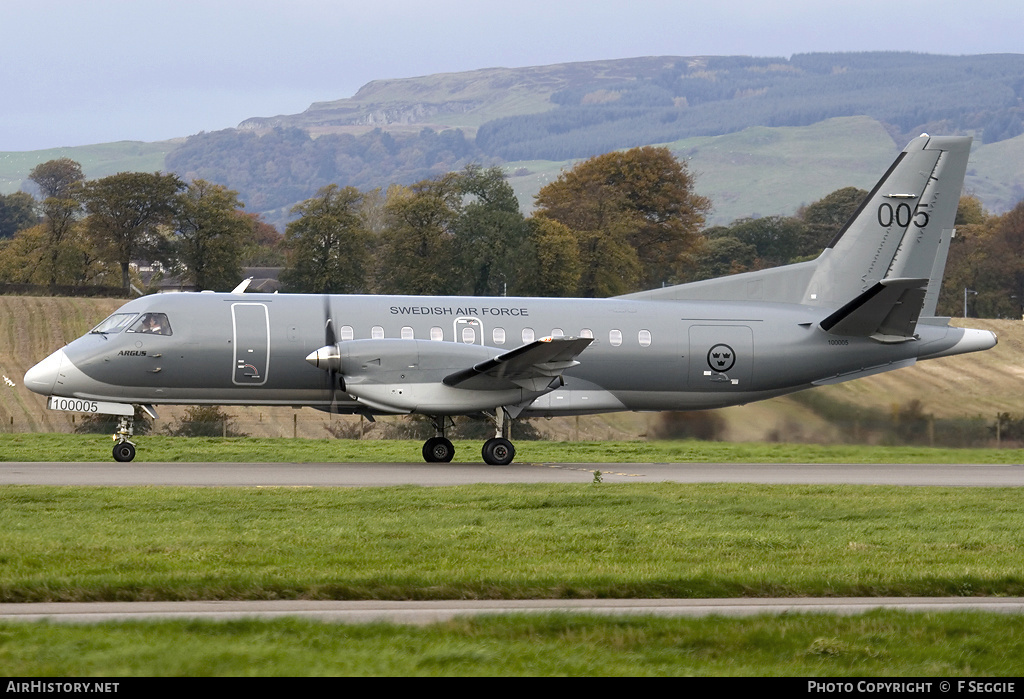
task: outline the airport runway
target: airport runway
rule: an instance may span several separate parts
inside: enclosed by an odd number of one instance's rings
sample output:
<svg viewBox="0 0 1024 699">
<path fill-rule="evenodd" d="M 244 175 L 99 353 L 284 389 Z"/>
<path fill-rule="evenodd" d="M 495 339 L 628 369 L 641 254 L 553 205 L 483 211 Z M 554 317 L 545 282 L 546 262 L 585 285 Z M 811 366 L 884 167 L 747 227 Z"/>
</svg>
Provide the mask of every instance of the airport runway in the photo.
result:
<svg viewBox="0 0 1024 699">
<path fill-rule="evenodd" d="M 869 484 L 901 486 L 994 487 L 1024 487 L 1023 465 L 941 464 L 723 464 L 715 463 L 595 464 L 516 463 L 503 467 L 478 464 L 376 463 L 148 463 L 120 464 L 112 461 L 77 463 L 45 462 L 0 462 L 0 485 L 26 484 L 41 485 L 142 485 L 268 487 L 373 487 L 403 485 L 446 486 L 480 483 L 591 483 L 597 470 L 605 483 L 641 482 L 803 484 Z"/>
<path fill-rule="evenodd" d="M 0 604 L 0 621 L 47 621 L 73 623 L 184 618 L 212 620 L 295 617 L 334 623 L 365 623 L 382 622 L 419 625 L 442 622 L 459 617 L 516 613 L 578 613 L 625 616 L 700 617 L 714 615 L 732 617 L 742 617 L 763 614 L 811 613 L 858 614 L 881 608 L 920 612 L 946 612 L 968 610 L 1024 615 L 1024 598 L 958 598 L 800 598 L 778 599 L 627 599 L 398 601 L 313 601 L 291 600 L 263 601 L 135 602 L 120 602 Z"/>
</svg>

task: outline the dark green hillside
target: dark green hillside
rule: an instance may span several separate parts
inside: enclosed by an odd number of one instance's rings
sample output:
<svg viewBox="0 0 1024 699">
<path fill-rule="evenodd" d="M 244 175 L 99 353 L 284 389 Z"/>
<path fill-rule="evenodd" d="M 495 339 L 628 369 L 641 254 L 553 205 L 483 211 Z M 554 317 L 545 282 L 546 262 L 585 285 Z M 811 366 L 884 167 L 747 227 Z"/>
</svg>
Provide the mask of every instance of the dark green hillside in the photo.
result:
<svg viewBox="0 0 1024 699">
<path fill-rule="evenodd" d="M 1023 133 L 1021 99 L 1024 94 L 1024 55 L 1002 55 L 957 57 L 893 53 L 859 54 L 808 54 L 785 58 L 721 57 L 668 59 L 661 69 L 638 72 L 632 79 L 611 83 L 605 80 L 574 84 L 552 95 L 556 108 L 539 114 L 503 117 L 482 125 L 477 133 L 477 144 L 483 152 L 510 160 L 579 158 L 616 149 L 701 136 L 718 136 L 754 126 L 807 126 L 830 118 L 863 115 L 884 123 L 899 144 L 927 129 L 939 133 L 973 133 L 989 144 Z"/>
<path fill-rule="evenodd" d="M 393 135 L 379 129 L 358 136 L 341 133 L 322 135 L 314 139 L 304 130 L 294 127 L 276 127 L 263 134 L 233 129 L 201 134 L 189 138 L 185 144 L 167 156 L 166 167 L 188 179 L 200 178 L 224 184 L 242 193 L 249 209 L 262 212 L 290 206 L 329 184 L 340 183 L 366 191 L 394 183 L 407 184 L 460 169 L 470 162 L 483 160 L 484 156 L 458 129 L 438 133 L 428 128 L 415 135 Z"/>
</svg>

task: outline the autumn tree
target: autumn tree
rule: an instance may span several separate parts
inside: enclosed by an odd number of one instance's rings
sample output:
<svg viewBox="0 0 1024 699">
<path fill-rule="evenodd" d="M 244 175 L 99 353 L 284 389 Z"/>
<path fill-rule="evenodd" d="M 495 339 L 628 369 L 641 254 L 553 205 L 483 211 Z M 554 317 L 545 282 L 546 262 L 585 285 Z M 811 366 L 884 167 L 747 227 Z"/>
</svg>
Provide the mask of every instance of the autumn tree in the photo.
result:
<svg viewBox="0 0 1024 699">
<path fill-rule="evenodd" d="M 80 200 L 82 182 L 84 178 L 80 164 L 68 158 L 61 158 L 39 164 L 29 173 L 29 178 L 39 186 L 42 198 L 41 210 L 46 233 L 46 246 L 49 252 L 47 263 L 49 277 L 48 281 L 51 288 L 57 284 L 58 270 L 58 258 L 80 215 L 82 207 Z"/>
<path fill-rule="evenodd" d="M 758 249 L 753 243 L 743 241 L 731 234 L 730 229 L 726 227 L 717 227 L 708 232 L 707 240 L 703 241 L 694 259 L 694 263 L 685 281 L 697 281 L 749 271 L 758 268 Z"/>
<path fill-rule="evenodd" d="M 241 262 L 243 267 L 283 267 L 286 263 L 284 248 L 284 237 L 275 226 L 264 221 L 261 214 L 237 212 L 248 221 L 248 225 L 252 233 L 243 250 Z"/>
<path fill-rule="evenodd" d="M 313 293 L 354 293 L 367 291 L 367 270 L 369 262 L 369 237 L 359 212 L 362 198 L 361 192 L 353 187 L 341 188 L 333 184 L 319 190 L 316 195 L 294 207 L 291 212 L 300 216 L 287 226 L 284 244 L 290 261 L 281 275 L 281 281 L 287 291 Z"/>
<path fill-rule="evenodd" d="M 385 208 L 386 224 L 378 245 L 377 284 L 379 290 L 385 293 L 418 294 L 427 295 L 451 293 L 460 283 L 456 269 L 452 263 L 455 251 L 453 230 L 459 215 L 463 194 L 457 173 L 450 173 L 433 179 L 421 181 L 409 187 L 393 186 L 388 190 Z"/>
<path fill-rule="evenodd" d="M 803 221 L 807 226 L 806 241 L 799 255 L 805 256 L 821 252 L 832 240 L 857 211 L 861 204 L 868 195 L 868 191 L 853 187 L 846 187 L 834 191 L 817 201 L 801 209 L 797 214 L 797 218 Z"/>
<path fill-rule="evenodd" d="M 766 216 L 757 218 L 744 218 L 733 222 L 726 230 L 728 236 L 734 238 L 742 243 L 752 245 L 756 252 L 756 261 L 751 268 L 765 268 L 785 265 L 807 252 L 804 243 L 806 236 L 806 226 L 798 218 L 782 216 Z"/>
<path fill-rule="evenodd" d="M 527 271 L 517 288 L 517 293 L 539 296 L 570 297 L 578 294 L 581 271 L 581 265 L 578 253 L 576 236 L 567 226 L 555 220 L 542 217 L 533 217 L 528 222 L 528 233 L 527 247 L 530 257 L 530 264 L 526 267 Z"/>
<path fill-rule="evenodd" d="M 122 274 L 122 287 L 126 292 L 130 290 L 129 268 L 132 261 L 143 255 L 154 255 L 159 253 L 161 243 L 165 242 L 158 233 L 159 226 L 172 223 L 179 202 L 177 194 L 185 185 L 175 174 L 123 172 L 100 179 L 86 182 L 83 188 L 82 198 L 88 213 L 87 226 L 92 237 L 108 257 L 120 265 Z"/>
<path fill-rule="evenodd" d="M 1024 201 L 1002 216 L 988 215 L 975 197 L 962 197 L 957 212 L 956 236 L 951 240 L 938 307 L 938 313 L 952 316 L 967 315 L 979 317 L 1021 317 L 1024 292 Z M 964 308 L 965 288 L 967 291 L 967 309 Z"/>
<path fill-rule="evenodd" d="M 580 291 L 583 296 L 609 295 L 656 286 L 679 277 L 695 249 L 699 231 L 711 206 L 709 200 L 693 192 L 693 177 L 668 149 L 648 146 L 594 157 L 577 165 L 541 190 L 536 197 L 536 216 L 550 218 L 563 223 L 576 233 L 582 267 Z"/>
<path fill-rule="evenodd" d="M 529 231 L 513 191 L 501 169 L 496 167 L 485 169 L 477 165 L 470 165 L 457 175 L 456 184 L 464 199 L 457 208 L 452 229 L 455 259 L 459 283 L 454 287 L 454 292 L 482 296 L 502 295 L 511 289 L 513 293 L 518 293 Z"/>
<path fill-rule="evenodd" d="M 999 218 L 994 237 L 995 250 L 994 261 L 998 264 L 997 273 L 1001 278 L 1003 294 L 1001 298 L 995 299 L 996 312 L 998 316 L 1007 316 L 1018 319 L 1024 317 L 1024 249 L 1024 201 L 1021 201 L 1011 210 Z"/>
<path fill-rule="evenodd" d="M 9 238 L 13 236 L 19 231 L 35 224 L 38 219 L 35 211 L 36 201 L 32 196 L 25 192 L 15 192 L 8 195 L 0 195 L 0 239 Z"/>
<path fill-rule="evenodd" d="M 174 249 L 179 274 L 200 290 L 229 291 L 241 281 L 241 256 L 252 235 L 252 221 L 242 215 L 237 192 L 201 179 L 192 182 L 179 196 Z"/>
<path fill-rule="evenodd" d="M 94 247 L 84 234 L 81 225 L 76 225 L 56 251 L 48 246 L 49 230 L 43 222 L 34 226 L 20 230 L 13 238 L 0 242 L 0 282 L 41 285 L 49 285 L 52 293 L 55 286 L 80 286 L 90 284 L 104 283 L 111 270 L 97 256 Z"/>
<path fill-rule="evenodd" d="M 85 179 L 80 163 L 68 158 L 59 158 L 39 164 L 30 171 L 28 178 L 40 188 L 41 200 L 52 198 L 65 199 L 69 197 L 75 187 Z"/>
</svg>

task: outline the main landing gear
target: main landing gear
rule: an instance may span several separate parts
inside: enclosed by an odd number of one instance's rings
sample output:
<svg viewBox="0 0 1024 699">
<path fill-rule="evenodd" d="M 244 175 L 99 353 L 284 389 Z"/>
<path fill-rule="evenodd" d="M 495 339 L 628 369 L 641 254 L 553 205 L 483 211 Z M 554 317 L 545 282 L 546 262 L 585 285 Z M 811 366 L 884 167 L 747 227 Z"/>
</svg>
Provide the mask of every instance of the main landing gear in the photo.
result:
<svg viewBox="0 0 1024 699">
<path fill-rule="evenodd" d="M 485 462 L 490 465 L 507 465 L 512 462 L 515 456 L 515 449 L 510 439 L 512 421 L 508 412 L 503 408 L 497 408 L 492 419 L 495 427 L 495 437 L 486 441 L 482 448 L 482 456 Z"/>
<path fill-rule="evenodd" d="M 454 424 L 451 418 L 446 416 L 433 416 L 431 419 L 435 429 L 435 436 L 427 440 L 423 445 L 422 452 L 424 460 L 430 463 L 447 463 L 452 461 L 455 452 L 453 443 L 444 436 L 445 428 Z"/>
<path fill-rule="evenodd" d="M 515 447 L 508 438 L 511 430 L 511 420 L 507 412 L 502 408 L 498 408 L 493 416 L 488 415 L 495 425 L 496 436 L 484 442 L 481 452 L 483 460 L 490 465 L 507 465 L 512 462 L 515 456 Z M 432 419 L 436 434 L 424 443 L 422 450 L 424 460 L 429 463 L 446 463 L 452 461 L 455 451 L 452 442 L 445 437 L 445 430 L 454 424 L 450 417 L 435 415 Z"/>
<path fill-rule="evenodd" d="M 115 443 L 113 450 L 113 458 L 119 462 L 130 462 L 135 458 L 136 450 L 134 443 L 130 439 L 133 435 L 133 429 L 134 417 L 122 416 L 119 419 L 118 429 L 113 436 Z"/>
</svg>

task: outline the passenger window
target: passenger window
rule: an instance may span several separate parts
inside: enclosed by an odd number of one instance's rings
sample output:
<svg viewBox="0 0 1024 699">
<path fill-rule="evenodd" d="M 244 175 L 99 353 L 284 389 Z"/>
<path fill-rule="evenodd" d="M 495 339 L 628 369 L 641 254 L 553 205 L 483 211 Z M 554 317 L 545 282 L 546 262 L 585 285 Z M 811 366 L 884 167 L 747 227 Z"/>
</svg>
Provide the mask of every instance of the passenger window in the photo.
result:
<svg viewBox="0 0 1024 699">
<path fill-rule="evenodd" d="M 652 340 L 652 336 L 650 330 L 640 330 L 638 334 L 638 340 L 641 347 L 647 347 L 651 345 Z"/>
<path fill-rule="evenodd" d="M 443 332 L 442 328 L 435 326 L 430 329 L 430 339 L 433 341 L 443 341 Z"/>
<path fill-rule="evenodd" d="M 612 346 L 620 346 L 622 343 L 622 335 L 621 331 L 617 329 L 612 329 L 609 334 L 609 341 Z"/>
<path fill-rule="evenodd" d="M 492 339 L 494 344 L 499 345 L 504 345 L 506 337 L 505 332 L 503 328 L 495 327 L 492 332 Z"/>
<path fill-rule="evenodd" d="M 462 341 L 466 344 L 471 344 L 475 343 L 476 337 L 475 329 L 469 326 L 465 326 L 462 330 Z"/>
<path fill-rule="evenodd" d="M 128 332 L 170 336 L 172 332 L 166 315 L 162 313 L 148 313 L 143 315 L 129 328 Z"/>
<path fill-rule="evenodd" d="M 373 326 L 371 330 L 371 339 L 382 339 L 385 337 L 384 333 L 384 329 L 380 326 Z"/>
<path fill-rule="evenodd" d="M 580 337 L 585 338 L 594 338 L 593 331 L 588 328 L 583 328 L 580 332 Z"/>
<path fill-rule="evenodd" d="M 414 332 L 412 327 L 406 326 L 401 328 L 401 338 L 407 340 L 414 339 Z"/>
<path fill-rule="evenodd" d="M 533 342 L 535 338 L 535 334 L 533 328 L 524 328 L 522 332 L 522 342 L 527 343 Z"/>
<path fill-rule="evenodd" d="M 354 337 L 354 332 L 352 326 L 345 325 L 341 327 L 340 339 L 343 341 L 351 341 Z"/>
<path fill-rule="evenodd" d="M 551 334 L 551 338 L 559 338 L 564 337 L 564 331 L 560 328 L 553 328 Z"/>
</svg>

